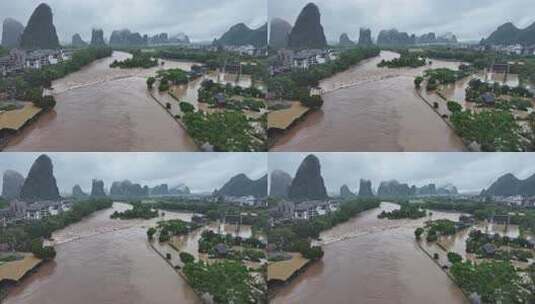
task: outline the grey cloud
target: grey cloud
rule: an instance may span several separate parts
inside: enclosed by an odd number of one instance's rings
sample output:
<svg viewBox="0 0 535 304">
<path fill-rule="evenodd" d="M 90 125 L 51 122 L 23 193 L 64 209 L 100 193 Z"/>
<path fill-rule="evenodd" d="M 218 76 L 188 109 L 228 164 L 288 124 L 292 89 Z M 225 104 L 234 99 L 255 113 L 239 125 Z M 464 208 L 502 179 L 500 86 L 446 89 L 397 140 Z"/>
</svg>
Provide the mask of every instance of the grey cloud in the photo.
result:
<svg viewBox="0 0 535 304">
<path fill-rule="evenodd" d="M 190 36 L 193 41 L 210 41 L 224 33 L 231 26 L 240 22 L 245 23 L 252 27 L 257 27 L 266 22 L 267 16 L 266 0 L 154 0 L 150 1 L 142 0 L 86 0 L 82 1 L 64 0 L 50 0 L 45 2 L 52 7 L 54 15 L 56 27 L 61 40 L 69 42 L 73 34 L 80 33 L 85 40 L 89 40 L 92 27 L 103 28 L 108 38 L 113 30 L 126 28 L 146 34 L 154 34 L 162 32 L 173 34 L 183 32 Z M 0 19 L 11 17 L 17 19 L 25 25 L 33 11 L 42 0 L 1 0 L 0 5 Z"/>
<path fill-rule="evenodd" d="M 354 40 L 358 39 L 358 28 L 363 27 L 371 27 L 375 36 L 382 29 L 396 28 L 400 30 L 418 34 L 433 32 L 441 33 L 454 32 L 462 40 L 478 40 L 488 35 L 500 25 L 510 21 L 521 27 L 527 26 L 535 21 L 531 12 L 535 11 L 535 1 L 529 0 L 474 0 L 468 1 L 460 0 L 317 0 L 314 2 L 320 7 L 324 27 L 329 40 L 337 40 L 341 33 L 347 32 Z M 302 8 L 309 0 L 269 0 L 268 13 L 269 18 L 280 17 L 293 23 Z"/>
<path fill-rule="evenodd" d="M 129 179 L 134 182 L 153 186 L 163 183 L 167 183 L 171 186 L 185 183 L 195 192 L 210 192 L 221 186 L 233 176 L 240 173 L 245 173 L 251 178 L 259 178 L 267 173 L 267 161 L 266 154 L 260 153 L 211 153 L 207 154 L 199 153 L 47 153 L 53 160 L 55 174 L 60 190 L 69 194 L 74 184 L 80 184 L 84 190 L 89 191 L 92 178 L 103 179 L 108 188 L 113 181 Z M 16 170 L 26 176 L 33 162 L 39 155 L 38 153 L 1 153 L 0 158 L 0 173 L 8 169 Z"/>
<path fill-rule="evenodd" d="M 420 186 L 430 183 L 441 185 L 452 183 L 465 192 L 475 192 L 487 187 L 500 176 L 506 173 L 512 173 L 521 178 L 526 178 L 535 173 L 535 166 L 529 165 L 535 163 L 535 154 L 525 153 L 520 154 L 510 153 L 316 153 L 322 163 L 322 172 L 329 192 L 337 192 L 340 187 L 345 184 L 356 190 L 360 179 L 363 178 L 372 180 L 375 190 L 381 181 L 396 179 L 400 181 Z M 269 171 L 280 169 L 285 171 L 294 176 L 299 165 L 308 153 L 270 153 L 268 157 Z"/>
</svg>

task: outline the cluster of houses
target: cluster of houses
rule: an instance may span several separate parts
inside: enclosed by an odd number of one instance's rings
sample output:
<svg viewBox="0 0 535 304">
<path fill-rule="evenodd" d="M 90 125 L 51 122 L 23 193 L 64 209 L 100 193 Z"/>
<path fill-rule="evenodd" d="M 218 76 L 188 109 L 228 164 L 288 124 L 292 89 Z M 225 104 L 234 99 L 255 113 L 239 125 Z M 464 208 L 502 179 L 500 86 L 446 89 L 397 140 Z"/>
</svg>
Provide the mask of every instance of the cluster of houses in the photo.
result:
<svg viewBox="0 0 535 304">
<path fill-rule="evenodd" d="M 0 75 L 4 77 L 11 74 L 15 74 L 21 72 L 26 69 L 40 69 L 49 65 L 54 65 L 70 59 L 72 56 L 72 51 L 63 49 L 57 50 L 49 50 L 43 49 L 31 51 L 22 50 L 22 49 L 15 48 L 10 50 L 9 54 L 0 58 Z"/>
<path fill-rule="evenodd" d="M 306 221 L 318 216 L 326 215 L 333 212 L 337 211 L 339 207 L 339 202 L 334 200 L 311 200 L 297 203 L 296 202 L 286 201 L 280 202 L 277 207 L 270 209 L 270 214 L 274 221 L 281 222 L 285 221 L 304 220 Z"/>
<path fill-rule="evenodd" d="M 251 196 L 243 196 L 239 197 L 233 196 L 214 196 L 209 199 L 209 201 L 216 202 L 220 202 L 238 205 L 244 207 L 250 207 L 263 208 L 267 207 L 267 200 L 264 198 L 260 198 L 256 197 L 249 195 Z"/>
<path fill-rule="evenodd" d="M 491 197 L 491 200 L 495 202 L 500 203 L 511 206 L 523 207 L 530 208 L 535 208 L 535 197 L 528 197 L 520 195 L 516 195 L 514 196 L 495 196 Z"/>
<path fill-rule="evenodd" d="M 277 60 L 271 68 L 272 75 L 275 75 L 287 72 L 293 70 L 307 70 L 313 66 L 330 62 L 337 59 L 337 51 L 330 49 L 307 49 L 298 51 L 286 49 L 278 50 Z"/>
<path fill-rule="evenodd" d="M 510 55 L 524 55 L 528 56 L 535 55 L 535 45 L 528 46 L 524 46 L 520 44 L 516 44 L 514 45 L 495 45 L 487 46 L 487 50 L 491 49 L 490 50 Z"/>
<path fill-rule="evenodd" d="M 72 206 L 72 202 L 63 200 L 59 201 L 37 201 L 30 204 L 19 200 L 12 200 L 8 208 L 0 209 L 0 225 L 5 226 L 9 223 L 24 220 L 32 221 L 44 219 L 50 216 L 57 215 L 70 210 Z"/>
<path fill-rule="evenodd" d="M 251 56 L 258 57 L 265 56 L 267 51 L 268 50 L 264 47 L 265 48 L 259 48 L 255 46 L 251 45 L 242 45 L 238 46 L 226 45 L 221 47 L 223 48 L 222 49 L 227 52 L 235 53 L 244 56 Z"/>
</svg>

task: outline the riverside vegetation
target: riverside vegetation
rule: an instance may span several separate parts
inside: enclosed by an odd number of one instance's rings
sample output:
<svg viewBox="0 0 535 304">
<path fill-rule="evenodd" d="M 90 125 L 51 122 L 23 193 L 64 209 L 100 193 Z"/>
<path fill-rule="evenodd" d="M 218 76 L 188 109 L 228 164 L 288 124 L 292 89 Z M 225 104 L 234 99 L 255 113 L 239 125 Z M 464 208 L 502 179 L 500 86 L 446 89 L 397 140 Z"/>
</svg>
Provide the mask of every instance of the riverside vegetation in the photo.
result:
<svg viewBox="0 0 535 304">
<path fill-rule="evenodd" d="M 288 100 L 300 100 L 305 106 L 313 108 L 320 108 L 323 103 L 320 97 L 314 96 L 310 96 L 310 89 L 313 87 L 318 87 L 320 80 L 325 79 L 338 73 L 344 71 L 366 59 L 376 57 L 380 52 L 380 48 L 356 48 L 344 51 L 339 54 L 337 59 L 333 61 L 324 64 L 316 65 L 305 71 L 292 71 L 288 73 L 275 76 L 268 80 L 268 90 L 272 93 L 275 98 L 280 98 Z"/>
<path fill-rule="evenodd" d="M 0 78 L 0 91 L 7 92 L 15 99 L 33 102 L 38 108 L 49 109 L 55 107 L 55 102 L 54 97 L 49 95 L 43 96 L 44 89 L 52 87 L 52 81 L 58 79 L 62 78 L 74 72 L 78 71 L 83 67 L 96 60 L 111 56 L 112 51 L 111 48 L 88 48 L 75 51 L 70 60 L 60 63 L 54 65 L 50 65 L 37 70 L 26 70 L 20 75 L 12 76 L 4 78 Z"/>
<path fill-rule="evenodd" d="M 526 114 L 527 118 L 520 118 L 514 111 L 527 112 L 532 106 L 533 93 L 521 85 L 516 87 L 511 87 L 497 83 L 489 84 L 475 78 L 468 82 L 465 101 L 475 105 L 475 109 L 464 109 L 462 105 L 463 101 L 447 101 L 447 107 L 451 115 L 442 115 L 450 121 L 454 129 L 466 142 L 478 144 L 480 151 L 532 151 L 535 146 L 535 116 Z M 517 58 L 513 56 L 458 50 L 444 50 L 430 49 L 422 53 L 427 56 L 440 59 L 461 60 L 470 64 L 461 64 L 458 71 L 447 69 L 438 69 L 426 71 L 423 77 L 417 77 L 414 82 L 417 89 L 419 90 L 423 81 L 427 81 L 426 87 L 427 91 L 437 91 L 438 95 L 444 99 L 440 91 L 441 87 L 452 84 L 490 66 L 496 62 L 503 62 L 509 60 L 518 60 L 511 67 L 511 73 L 518 73 L 521 83 L 529 83 L 530 79 L 529 73 L 535 72 L 529 64 L 530 58 Z M 527 129 L 521 126 L 526 121 Z M 434 107 L 438 107 L 437 102 Z"/>
<path fill-rule="evenodd" d="M 311 239 L 318 239 L 321 232 L 329 229 L 339 224 L 347 221 L 361 212 L 379 207 L 380 201 L 376 199 L 359 199 L 348 201 L 341 204 L 339 210 L 330 214 L 316 217 L 308 221 L 301 221 L 278 225 L 268 232 L 268 243 L 274 245 L 283 250 L 291 252 L 300 252 L 305 258 L 313 260 L 321 259 L 323 255 L 323 250 L 317 246 L 311 246 Z"/>
<path fill-rule="evenodd" d="M 12 250 L 22 252 L 33 252 L 37 257 L 47 259 L 52 258 L 56 255 L 53 247 L 43 247 L 43 239 L 47 239 L 51 238 L 53 232 L 64 228 L 72 224 L 80 221 L 84 218 L 97 211 L 112 207 L 112 200 L 100 199 L 98 200 L 92 200 L 76 202 L 69 211 L 53 216 L 48 217 L 39 221 L 10 224 L 5 227 L 1 228 L 0 239 L 0 243 L 7 243 Z"/>
<path fill-rule="evenodd" d="M 237 236 L 235 237 L 230 234 L 222 235 L 209 230 L 203 231 L 198 242 L 198 253 L 207 256 L 198 260 L 191 254 L 183 251 L 178 254 L 183 265 L 177 268 L 184 275 L 191 287 L 201 294 L 207 294 L 211 296 L 215 303 L 264 303 L 266 289 L 263 280 L 258 280 L 257 275 L 263 276 L 266 267 L 252 268 L 244 264 L 245 260 L 262 266 L 261 260 L 265 259 L 265 243 L 255 238 L 243 239 Z M 160 221 L 157 227 L 148 228 L 147 237 L 152 242 L 156 236 L 159 242 L 169 242 L 173 237 L 185 235 L 202 227 L 195 215 L 191 223 L 180 220 Z M 179 204 L 168 203 L 164 206 L 182 209 L 199 208 L 198 203 L 190 204 L 184 202 Z M 201 208 L 195 210 L 208 212 L 208 208 Z M 171 247 L 181 251 L 171 243 Z M 225 251 L 219 248 L 223 246 Z M 216 218 L 220 218 L 219 213 Z"/>
<path fill-rule="evenodd" d="M 464 259 L 462 255 L 456 252 L 448 252 L 447 256 L 451 266 L 446 269 L 458 285 L 468 294 L 476 294 L 480 296 L 483 303 L 531 303 L 535 300 L 534 296 L 535 286 L 535 266 L 528 263 L 534 256 L 532 244 L 526 239 L 522 237 L 523 234 L 535 232 L 535 214 L 532 209 L 494 204 L 490 202 L 478 202 L 467 200 L 457 200 L 434 198 L 417 206 L 433 210 L 454 211 L 472 214 L 476 221 L 483 221 L 495 216 L 509 216 L 510 224 L 519 226 L 520 237 L 514 238 L 497 234 L 491 235 L 476 229 L 470 231 L 466 240 L 466 254 L 470 254 L 470 258 Z M 456 235 L 458 231 L 469 227 L 469 224 L 458 228 L 455 222 L 448 220 L 438 220 L 427 223 L 425 229 L 420 227 L 415 230 L 415 236 L 418 241 L 425 235 L 425 240 L 432 243 L 438 241 L 442 238 Z M 527 267 L 520 267 L 515 263 L 525 263 Z M 487 250 L 482 248 L 493 247 Z M 437 253 L 434 258 L 438 258 Z"/>
</svg>

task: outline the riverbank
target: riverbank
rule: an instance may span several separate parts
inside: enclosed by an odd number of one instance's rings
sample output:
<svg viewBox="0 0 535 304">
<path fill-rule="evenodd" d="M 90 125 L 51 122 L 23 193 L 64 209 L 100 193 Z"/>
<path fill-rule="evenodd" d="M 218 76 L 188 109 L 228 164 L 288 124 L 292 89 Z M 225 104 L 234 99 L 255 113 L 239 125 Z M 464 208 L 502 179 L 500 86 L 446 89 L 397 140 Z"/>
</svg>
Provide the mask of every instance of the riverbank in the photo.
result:
<svg viewBox="0 0 535 304">
<path fill-rule="evenodd" d="M 186 126 L 178 114 L 174 113 L 169 105 L 169 108 L 168 106 L 168 102 L 161 101 L 156 95 L 155 92 L 158 90 L 154 88 L 151 91 L 149 88 L 149 93 L 151 97 L 176 123 L 186 132 L 187 132 L 187 130 Z M 200 143 L 192 138 L 190 139 L 194 142 L 197 147 L 197 151 L 201 151 L 200 144 Z M 175 102 L 178 103 L 178 101 Z"/>
<path fill-rule="evenodd" d="M 307 115 L 315 111 L 303 105 L 300 102 L 296 101 L 291 103 L 291 107 L 287 109 L 273 111 L 269 112 L 267 118 L 268 122 L 267 126 L 268 132 L 268 149 L 272 146 L 287 132 L 306 119 Z"/>
<path fill-rule="evenodd" d="M 181 267 L 177 267 L 177 265 L 173 265 L 172 261 L 169 259 L 161 252 L 156 248 L 154 244 L 155 240 L 151 241 L 148 241 L 148 243 L 155 253 L 163 259 L 173 270 L 174 271 L 186 282 L 199 298 L 199 301 L 202 301 L 202 303 L 209 304 L 210 302 L 198 291 L 192 287 L 187 277 L 183 272 Z M 177 255 L 179 252 L 176 248 L 172 247 L 177 251 Z"/>
<path fill-rule="evenodd" d="M 43 260 L 36 257 L 30 253 L 16 253 L 16 255 L 22 255 L 25 257 L 22 259 L 4 263 L 0 264 L 0 287 L 4 281 L 15 283 L 19 283 L 25 276 L 32 272 L 43 263 Z"/>
<path fill-rule="evenodd" d="M 7 145 L 8 146 L 11 139 L 20 134 L 29 126 L 37 121 L 42 114 L 48 110 L 43 109 L 36 106 L 32 103 L 26 103 L 22 109 L 13 110 L 0 113 L 0 151 L 4 149 Z"/>
<path fill-rule="evenodd" d="M 456 134 L 461 138 L 466 150 L 464 151 L 471 151 L 469 144 L 466 140 L 462 139 L 455 128 L 451 122 L 449 118 L 451 114 L 447 108 L 447 100 L 441 95 L 437 93 L 435 94 L 441 98 L 441 100 L 446 102 L 446 104 L 442 103 L 442 107 L 446 109 L 447 113 L 443 112 L 441 114 L 440 109 L 440 104 L 437 103 L 438 107 L 435 107 L 435 102 L 432 102 L 426 97 L 422 94 L 422 90 L 426 90 L 423 88 L 415 88 L 416 93 L 425 104 L 429 106 L 432 111 L 437 114 L 444 123 Z M 471 152 L 476 152 L 475 150 Z"/>
<path fill-rule="evenodd" d="M 451 274 L 449 271 L 449 267 L 448 265 L 441 265 L 439 260 L 435 259 L 434 254 L 436 253 L 430 251 L 423 246 L 422 247 L 422 242 L 424 242 L 424 240 L 419 240 L 421 241 L 416 241 L 420 250 L 425 253 L 428 258 L 443 272 L 446 274 L 446 275 L 451 281 L 453 283 L 461 290 L 463 295 L 464 295 L 466 302 L 470 302 L 470 294 L 469 294 L 462 288 L 461 287 L 456 280 Z M 448 252 L 444 252 L 445 255 Z M 447 268 L 443 267 L 447 266 Z"/>
</svg>

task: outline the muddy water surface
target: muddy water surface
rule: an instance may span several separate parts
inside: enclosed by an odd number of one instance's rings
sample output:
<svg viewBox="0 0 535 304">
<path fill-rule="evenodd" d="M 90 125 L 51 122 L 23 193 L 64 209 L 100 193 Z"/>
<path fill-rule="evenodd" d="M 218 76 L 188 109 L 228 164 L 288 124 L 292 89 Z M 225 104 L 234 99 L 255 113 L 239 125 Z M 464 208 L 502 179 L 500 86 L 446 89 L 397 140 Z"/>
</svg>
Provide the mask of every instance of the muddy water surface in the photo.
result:
<svg viewBox="0 0 535 304">
<path fill-rule="evenodd" d="M 272 151 L 426 151 L 464 151 L 465 147 L 460 139 L 432 109 L 419 98 L 414 89 L 414 78 L 426 69 L 442 67 L 458 68 L 459 63 L 434 60 L 432 65 L 416 69 L 398 69 L 378 68 L 377 64 L 382 60 L 390 60 L 400 55 L 390 52 L 381 52 L 380 56 L 366 61 L 346 71 L 321 82 L 320 86 L 325 91 L 323 109 L 308 115 L 305 120 L 299 123 L 278 139 L 273 147 Z"/>
<path fill-rule="evenodd" d="M 104 303 L 135 304 L 156 303 L 161 304 L 184 303 L 201 303 L 197 296 L 189 286 L 148 244 L 146 234 L 147 227 L 155 225 L 158 220 L 179 218 L 185 220 L 191 220 L 191 214 L 166 212 L 165 217 L 147 221 L 137 220 L 129 221 L 113 220 L 108 217 L 116 210 L 124 210 L 130 207 L 124 204 L 116 203 L 113 209 L 101 211 L 86 219 L 54 234 L 53 238 L 57 244 L 57 256 L 54 262 L 45 264 L 27 278 L 18 286 L 13 289 L 5 303 L 10 304 L 85 304 Z"/>
<path fill-rule="evenodd" d="M 453 213 L 433 212 L 432 217 L 416 220 L 406 220 L 394 221 L 377 219 L 377 215 L 383 210 L 392 210 L 400 207 L 393 204 L 383 203 L 380 208 L 366 212 L 349 221 L 321 234 L 321 242 L 324 246 L 325 255 L 321 261 L 312 265 L 287 286 L 278 291 L 272 303 L 367 303 L 375 304 L 393 303 L 406 304 L 432 303 L 436 304 L 467 303 L 463 294 L 446 275 L 418 246 L 414 239 L 414 229 L 422 225 L 426 220 L 443 218 L 458 220 L 459 214 Z"/>
<path fill-rule="evenodd" d="M 189 70 L 194 63 L 166 61 L 165 66 L 149 69 L 112 69 L 108 66 L 115 60 L 123 60 L 131 55 L 121 52 L 114 52 L 112 56 L 95 62 L 79 71 L 53 83 L 53 93 L 58 101 L 55 109 L 42 117 L 11 142 L 5 150 L 12 151 L 156 151 L 197 151 L 198 149 L 190 137 L 150 96 L 146 88 L 146 79 L 155 74 L 159 68 L 180 68 Z"/>
</svg>

